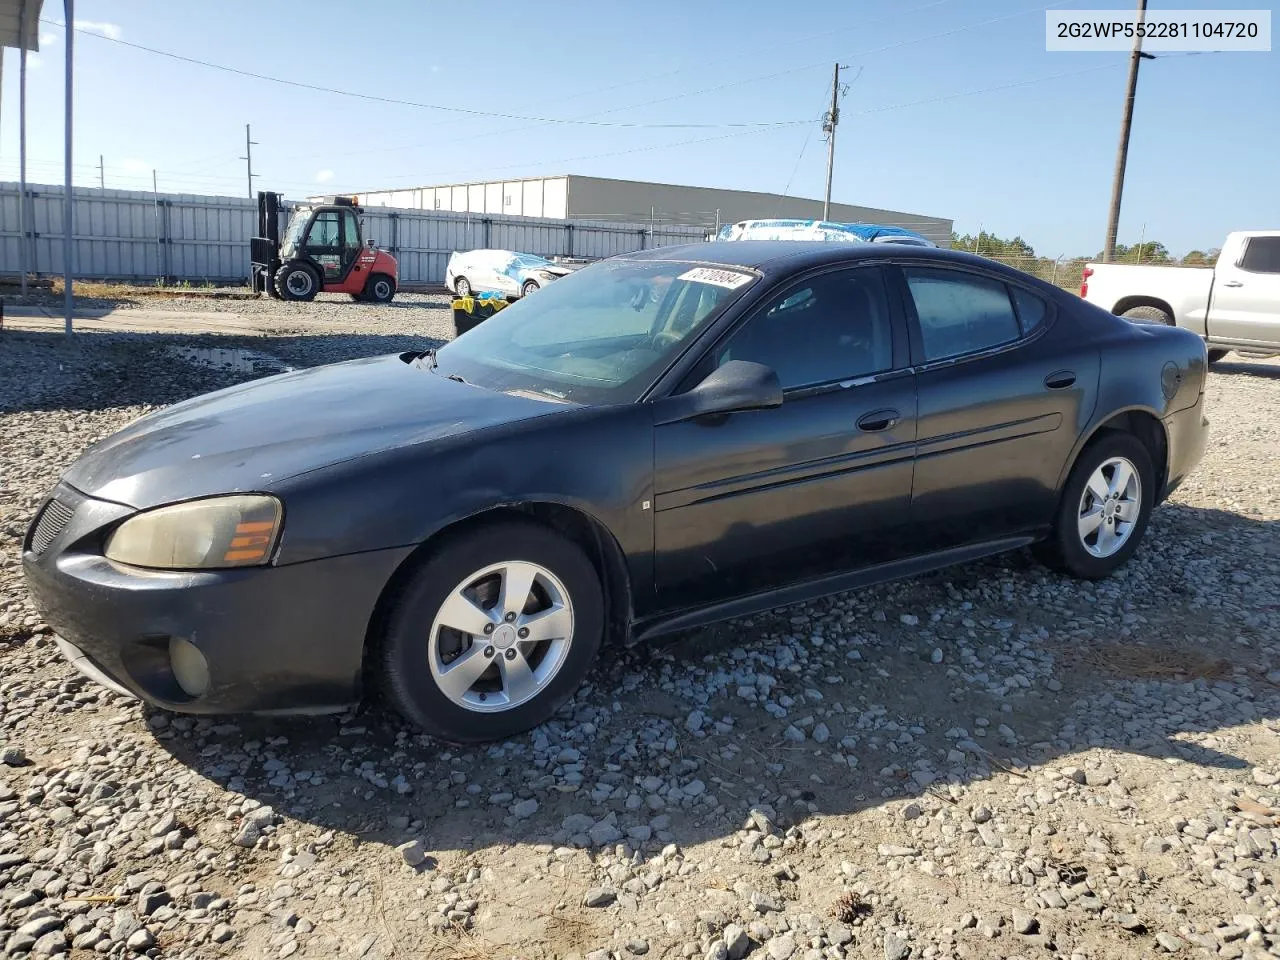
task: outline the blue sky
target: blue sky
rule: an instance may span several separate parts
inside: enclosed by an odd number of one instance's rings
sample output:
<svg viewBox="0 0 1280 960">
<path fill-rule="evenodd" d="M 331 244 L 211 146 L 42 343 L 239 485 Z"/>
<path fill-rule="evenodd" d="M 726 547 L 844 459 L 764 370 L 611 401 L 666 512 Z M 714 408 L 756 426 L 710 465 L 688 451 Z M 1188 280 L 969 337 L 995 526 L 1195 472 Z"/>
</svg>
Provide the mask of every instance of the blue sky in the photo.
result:
<svg viewBox="0 0 1280 960">
<path fill-rule="evenodd" d="M 778 126 L 623 127 L 507 119 L 356 99 L 283 86 L 166 58 L 85 33 L 76 34 L 76 181 L 95 185 L 101 153 L 108 186 L 149 189 L 154 167 L 162 190 L 244 195 L 244 123 L 252 123 L 258 186 L 300 194 L 570 173 L 822 196 L 825 158 L 819 125 L 835 60 L 850 66 L 838 135 L 833 200 L 950 217 L 961 232 L 1021 233 L 1044 256 L 1092 254 L 1101 249 L 1128 55 L 1119 53 L 1049 53 L 1044 50 L 1044 6 L 1017 0 L 794 0 L 790 3 L 652 0 L 643 4 L 389 1 L 365 5 L 317 0 L 300 16 L 266 14 L 278 5 L 245 0 L 198 4 L 168 0 L 77 0 L 76 17 L 86 31 L 236 68 L 376 96 L 498 114 L 602 123 Z M 1166 55 L 1142 65 L 1120 234 L 1122 242 L 1162 239 L 1175 254 L 1217 245 L 1228 230 L 1280 227 L 1280 53 Z M 29 180 L 61 182 L 63 28 L 43 23 L 42 51 L 29 70 Z M 0 131 L 0 178 L 17 179 L 17 55 L 6 56 Z M 1067 0 L 1063 8 L 1131 7 L 1115 0 Z M 61 23 L 62 3 L 46 0 L 44 17 Z M 1200 1 L 1187 7 L 1230 9 L 1240 4 Z"/>
</svg>

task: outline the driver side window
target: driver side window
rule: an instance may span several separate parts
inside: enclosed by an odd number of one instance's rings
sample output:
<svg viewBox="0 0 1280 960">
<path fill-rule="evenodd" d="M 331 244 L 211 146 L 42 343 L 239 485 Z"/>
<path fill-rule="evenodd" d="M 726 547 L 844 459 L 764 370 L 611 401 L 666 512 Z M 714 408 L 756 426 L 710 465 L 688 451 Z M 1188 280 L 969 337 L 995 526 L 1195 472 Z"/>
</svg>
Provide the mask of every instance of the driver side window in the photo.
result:
<svg viewBox="0 0 1280 960">
<path fill-rule="evenodd" d="M 871 267 L 838 270 L 816 276 L 786 289 L 767 302 L 715 352 L 714 360 L 717 367 L 731 360 L 755 361 L 775 369 L 784 390 L 861 377 L 889 370 L 892 366 L 892 322 L 882 270 Z"/>
</svg>

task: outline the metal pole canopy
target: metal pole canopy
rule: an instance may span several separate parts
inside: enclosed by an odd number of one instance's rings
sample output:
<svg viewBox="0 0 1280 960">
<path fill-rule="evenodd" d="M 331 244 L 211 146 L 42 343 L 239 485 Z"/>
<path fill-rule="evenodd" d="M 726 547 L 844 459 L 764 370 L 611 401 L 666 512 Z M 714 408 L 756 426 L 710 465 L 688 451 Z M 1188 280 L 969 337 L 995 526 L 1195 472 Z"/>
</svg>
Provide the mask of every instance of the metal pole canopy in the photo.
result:
<svg viewBox="0 0 1280 960">
<path fill-rule="evenodd" d="M 19 248 L 20 292 L 24 297 L 27 293 L 28 253 L 26 218 L 27 196 L 26 173 L 26 89 L 27 67 L 27 44 L 22 42 L 20 47 L 19 90 L 19 176 L 20 186 L 18 207 L 19 211 Z M 19 19 L 20 23 L 20 34 L 25 42 L 27 32 L 27 12 L 28 0 L 21 0 Z"/>
<path fill-rule="evenodd" d="M 74 0 L 64 0 L 64 20 L 66 24 L 65 75 L 65 104 L 64 237 L 64 291 L 65 333 L 70 338 L 73 334 L 73 295 L 72 284 L 74 245 L 72 224 L 73 216 L 72 177 L 73 135 L 73 86 Z"/>
</svg>

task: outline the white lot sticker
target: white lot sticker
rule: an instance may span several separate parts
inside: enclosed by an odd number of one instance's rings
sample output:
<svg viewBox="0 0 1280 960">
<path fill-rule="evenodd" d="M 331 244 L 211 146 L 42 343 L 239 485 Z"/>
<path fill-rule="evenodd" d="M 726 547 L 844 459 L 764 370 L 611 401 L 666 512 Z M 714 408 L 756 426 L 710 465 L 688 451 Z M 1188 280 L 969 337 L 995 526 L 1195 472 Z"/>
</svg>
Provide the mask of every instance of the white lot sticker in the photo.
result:
<svg viewBox="0 0 1280 960">
<path fill-rule="evenodd" d="M 698 267 L 688 270 L 676 279 L 688 281 L 706 283 L 731 289 L 735 289 L 750 282 L 753 278 L 750 274 L 746 274 L 735 271 L 702 267 Z"/>
</svg>

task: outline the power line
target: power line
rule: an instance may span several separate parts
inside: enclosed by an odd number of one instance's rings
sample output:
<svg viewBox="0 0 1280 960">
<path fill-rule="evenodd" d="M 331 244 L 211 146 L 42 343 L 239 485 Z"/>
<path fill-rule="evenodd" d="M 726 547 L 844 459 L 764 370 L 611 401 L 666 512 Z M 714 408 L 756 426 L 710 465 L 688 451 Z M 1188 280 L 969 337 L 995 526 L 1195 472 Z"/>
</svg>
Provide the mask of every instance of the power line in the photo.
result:
<svg viewBox="0 0 1280 960">
<path fill-rule="evenodd" d="M 482 117 L 536 122 L 540 124 L 562 124 L 617 128 L 696 129 L 744 128 L 792 126 L 810 122 L 806 120 L 726 123 L 649 123 L 598 121 L 564 118 L 544 117 L 489 111 L 367 94 L 272 76 L 182 55 L 108 36 L 82 28 L 72 27 L 74 31 L 105 41 L 178 61 L 222 71 L 252 79 L 275 83 L 296 88 L 342 96 L 378 103 Z M 41 22 L 66 29 L 64 24 L 42 18 Z"/>
</svg>

